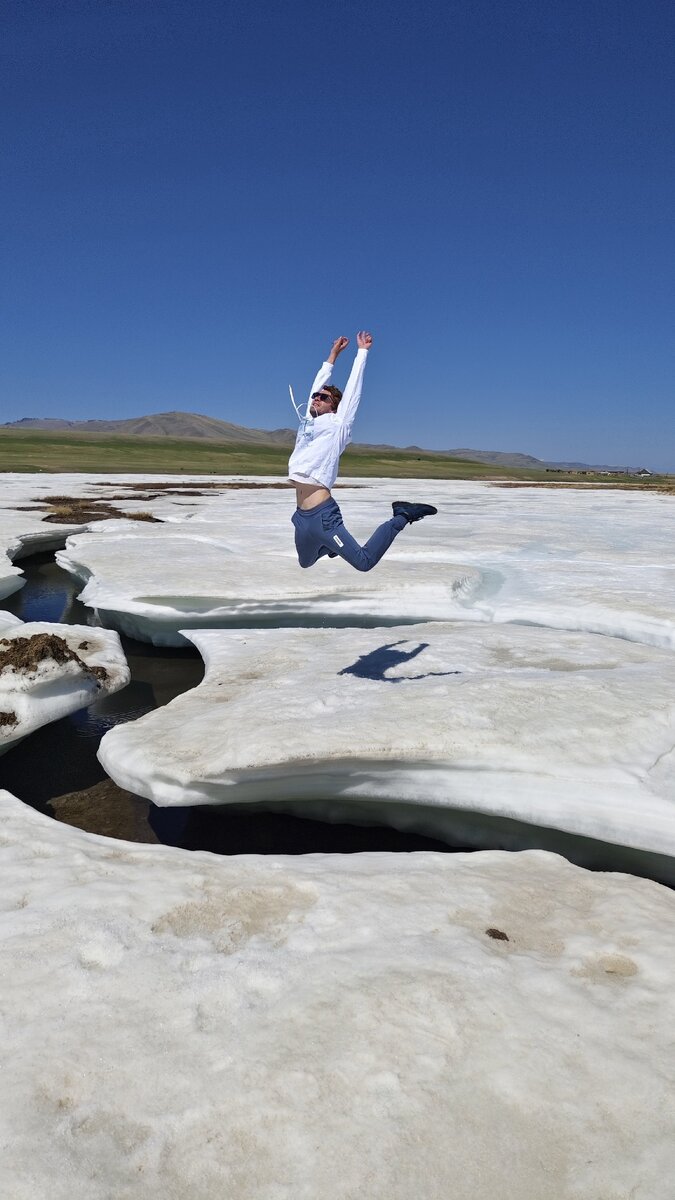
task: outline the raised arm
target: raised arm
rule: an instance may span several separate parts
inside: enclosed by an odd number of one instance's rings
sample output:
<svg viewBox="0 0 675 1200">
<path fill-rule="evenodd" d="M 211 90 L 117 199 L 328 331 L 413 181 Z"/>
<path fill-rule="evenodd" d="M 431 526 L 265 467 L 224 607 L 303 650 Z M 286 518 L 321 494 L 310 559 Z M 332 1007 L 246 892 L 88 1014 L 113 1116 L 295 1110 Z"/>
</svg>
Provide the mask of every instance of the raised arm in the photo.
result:
<svg viewBox="0 0 675 1200">
<path fill-rule="evenodd" d="M 366 331 L 360 331 L 357 335 L 357 354 L 341 401 L 337 413 L 337 417 L 345 428 L 345 433 L 349 433 L 353 423 L 361 396 L 363 377 L 368 354 L 373 342 L 372 335 Z"/>
<path fill-rule="evenodd" d="M 327 362 L 334 365 L 340 353 L 342 353 L 349 343 L 349 338 L 340 335 L 333 343 Z"/>
<path fill-rule="evenodd" d="M 307 416 L 309 416 L 312 395 L 323 387 L 329 382 L 332 375 L 333 367 L 340 353 L 345 349 L 348 344 L 348 338 L 344 337 L 338 337 L 333 343 L 328 357 L 322 364 L 315 378 L 311 388 L 307 404 Z"/>
</svg>

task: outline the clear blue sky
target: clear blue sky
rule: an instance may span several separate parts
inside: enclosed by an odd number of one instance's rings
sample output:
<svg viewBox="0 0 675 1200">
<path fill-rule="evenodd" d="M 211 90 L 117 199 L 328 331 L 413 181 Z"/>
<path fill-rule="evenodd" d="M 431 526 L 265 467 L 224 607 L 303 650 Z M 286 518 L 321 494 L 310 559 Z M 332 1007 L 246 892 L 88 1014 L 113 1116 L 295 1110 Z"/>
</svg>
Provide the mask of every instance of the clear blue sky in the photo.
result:
<svg viewBox="0 0 675 1200">
<path fill-rule="evenodd" d="M 30 416 L 122 418 L 175 408 L 262 428 L 293 425 L 287 382 L 303 393 L 334 336 L 370 327 L 375 336 L 355 438 L 360 441 L 526 451 L 539 457 L 675 469 L 673 309 L 675 134 L 675 9 L 669 0 L 466 0 L 256 3 L 190 0 L 6 0 L 1 9 L 0 66 L 4 155 L 0 181 L 0 232 L 3 272 L 0 422 Z"/>
</svg>

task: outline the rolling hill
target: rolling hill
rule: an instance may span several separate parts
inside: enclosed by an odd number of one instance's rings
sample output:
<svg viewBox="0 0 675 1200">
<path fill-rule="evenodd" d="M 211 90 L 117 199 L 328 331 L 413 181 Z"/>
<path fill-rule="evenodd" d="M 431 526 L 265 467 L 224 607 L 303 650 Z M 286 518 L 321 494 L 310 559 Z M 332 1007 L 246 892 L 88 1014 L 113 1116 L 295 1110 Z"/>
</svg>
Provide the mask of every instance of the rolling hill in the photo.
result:
<svg viewBox="0 0 675 1200">
<path fill-rule="evenodd" d="M 42 430 L 56 432 L 101 433 L 138 436 L 201 439 L 252 446 L 291 446 L 296 438 L 295 429 L 283 428 L 270 431 L 249 428 L 201 414 L 173 411 L 120 420 L 75 420 L 27 417 L 0 426 L 5 429 Z M 353 448 L 374 451 L 404 449 L 408 454 L 430 453 L 502 467 L 568 470 L 623 470 L 619 468 L 586 464 L 581 462 L 550 462 L 519 452 L 487 451 L 466 448 L 445 450 L 422 448 L 414 445 L 403 448 L 388 445 L 355 443 Z M 631 474 L 640 468 L 627 468 Z"/>
</svg>

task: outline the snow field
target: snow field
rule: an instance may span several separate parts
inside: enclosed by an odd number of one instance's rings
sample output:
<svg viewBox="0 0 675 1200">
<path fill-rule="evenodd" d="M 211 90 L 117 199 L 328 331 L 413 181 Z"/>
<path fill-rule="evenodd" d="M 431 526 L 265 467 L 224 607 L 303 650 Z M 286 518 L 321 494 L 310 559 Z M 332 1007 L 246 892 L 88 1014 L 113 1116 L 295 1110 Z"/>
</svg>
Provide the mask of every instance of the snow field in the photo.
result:
<svg viewBox="0 0 675 1200">
<path fill-rule="evenodd" d="M 108 840 L 51 821 L 0 790 L 0 928 L 2 932 L 0 1192 L 15 1200 L 184 1200 L 413 1200 L 610 1200 L 670 1200 L 675 1157 L 671 1031 L 674 1015 L 675 903 L 671 890 L 628 875 L 586 872 L 548 852 L 223 858 Z M 293 566 L 289 493 L 261 491 L 143 501 L 165 525 L 110 520 L 77 533 L 18 510 L 38 494 L 106 495 L 96 477 L 8 477 L 0 514 L 0 590 L 21 585 L 13 559 L 37 545 L 68 543 L 62 559 L 82 581 L 94 617 L 149 640 L 191 639 L 208 665 L 204 683 L 153 714 L 112 730 L 101 742 L 101 759 L 115 777 L 163 804 L 249 800 L 309 807 L 320 795 L 325 817 L 351 813 L 455 833 L 454 817 L 517 819 L 563 840 L 572 832 L 660 854 L 672 863 L 674 798 L 673 511 L 671 498 L 616 492 L 524 491 L 431 481 L 404 484 L 406 497 L 437 502 L 440 516 L 404 531 L 384 563 L 369 577 L 325 561 L 306 574 Z M 365 481 L 337 492 L 349 528 L 363 541 L 404 491 L 399 481 Z M 114 658 L 114 632 L 86 627 L 100 664 Z M 2 637 L 28 629 L 0 613 Z M 270 628 L 298 622 L 326 628 Z M 128 512 L 140 506 L 129 488 Z"/>
<path fill-rule="evenodd" d="M 645 880 L 586 872 L 544 852 L 224 858 L 110 841 L 58 825 L 0 792 L 2 883 L 0 899 L 4 970 L 0 1186 L 14 1200 L 50 1195 L 53 1200 L 154 1200 L 158 1196 L 193 1196 L 203 1200 L 349 1200 L 364 1193 L 374 1200 L 493 1200 L 586 1199 L 633 1194 L 638 1200 L 669 1200 L 675 1161 L 670 1032 L 674 1018 L 675 903 L 671 892 Z"/>
</svg>

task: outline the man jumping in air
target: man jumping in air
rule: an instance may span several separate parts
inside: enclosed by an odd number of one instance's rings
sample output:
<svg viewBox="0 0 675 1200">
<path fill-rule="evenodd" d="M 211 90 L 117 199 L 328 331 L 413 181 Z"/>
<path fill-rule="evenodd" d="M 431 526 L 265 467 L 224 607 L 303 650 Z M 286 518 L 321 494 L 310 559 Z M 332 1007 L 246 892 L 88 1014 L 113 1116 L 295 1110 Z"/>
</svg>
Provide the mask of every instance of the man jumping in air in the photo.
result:
<svg viewBox="0 0 675 1200">
<path fill-rule="evenodd" d="M 367 572 L 377 564 L 398 534 L 405 526 L 437 512 L 431 505 L 400 501 L 393 502 L 393 517 L 378 527 L 364 546 L 360 546 L 344 526 L 340 510 L 330 491 L 338 475 L 340 456 L 351 440 L 352 429 L 361 394 L 364 370 L 373 339 L 369 332 L 361 331 L 357 334 L 357 355 L 343 395 L 339 388 L 328 385 L 336 359 L 349 343 L 346 337 L 336 338 L 327 360 L 323 363 L 314 381 L 305 417 L 301 422 L 294 449 L 289 461 L 289 479 L 296 487 L 297 507 L 292 519 L 295 530 L 295 541 L 300 567 L 312 567 L 321 556 L 341 557 L 359 571 Z"/>
</svg>

